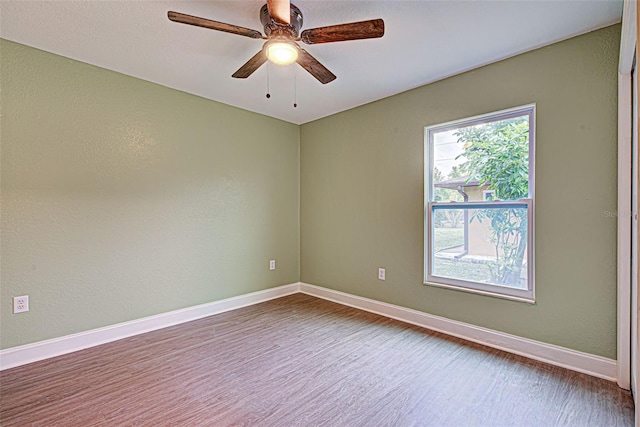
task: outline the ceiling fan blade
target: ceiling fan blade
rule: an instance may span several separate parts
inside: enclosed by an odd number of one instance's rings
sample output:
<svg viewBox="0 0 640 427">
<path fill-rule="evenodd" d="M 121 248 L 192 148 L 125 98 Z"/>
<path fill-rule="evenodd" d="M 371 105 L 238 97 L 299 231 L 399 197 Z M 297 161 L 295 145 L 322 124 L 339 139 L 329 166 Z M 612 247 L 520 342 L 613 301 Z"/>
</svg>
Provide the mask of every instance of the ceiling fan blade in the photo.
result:
<svg viewBox="0 0 640 427">
<path fill-rule="evenodd" d="M 237 78 L 246 78 L 250 76 L 254 72 L 263 64 L 268 60 L 263 50 L 261 50 L 255 55 L 250 59 L 231 76 Z"/>
<path fill-rule="evenodd" d="M 291 15 L 290 6 L 290 0 L 267 0 L 267 6 L 269 14 L 272 18 L 281 23 L 290 24 L 290 13 Z"/>
<path fill-rule="evenodd" d="M 301 37 L 302 41 L 307 44 L 315 44 L 354 40 L 373 38 L 378 38 L 384 36 L 384 21 L 381 19 L 365 21 L 344 24 L 308 29 L 302 32 Z"/>
<path fill-rule="evenodd" d="M 296 62 L 323 84 L 326 84 L 336 79 L 336 76 L 306 51 L 303 49 L 299 49 L 299 53 L 298 58 Z"/>
<path fill-rule="evenodd" d="M 216 30 L 248 37 L 253 38 L 262 38 L 262 34 L 258 31 L 238 26 L 215 21 L 203 18 L 193 16 L 173 11 L 168 11 L 168 18 L 172 21 L 185 24 Z"/>
</svg>

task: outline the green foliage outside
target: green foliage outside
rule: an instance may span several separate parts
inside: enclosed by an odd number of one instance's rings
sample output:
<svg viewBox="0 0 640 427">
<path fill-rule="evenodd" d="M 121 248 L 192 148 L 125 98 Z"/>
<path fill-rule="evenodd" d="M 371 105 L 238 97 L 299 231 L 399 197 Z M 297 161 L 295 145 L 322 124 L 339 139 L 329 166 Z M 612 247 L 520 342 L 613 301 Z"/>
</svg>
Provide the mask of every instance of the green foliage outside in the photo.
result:
<svg viewBox="0 0 640 427">
<path fill-rule="evenodd" d="M 463 220 L 463 213 L 459 210 L 447 210 L 445 211 L 441 211 L 439 215 L 435 215 L 433 219 L 436 227 L 458 228 Z M 463 201 L 462 195 L 458 191 L 451 189 L 434 187 L 434 197 L 435 201 L 449 202 L 454 201 L 459 202 Z M 442 173 L 436 166 L 433 171 L 433 175 L 434 183 L 439 183 L 448 179 L 457 178 L 462 176 L 459 168 L 454 166 L 447 177 L 443 177 Z"/>
<path fill-rule="evenodd" d="M 464 157 L 465 161 L 460 167 L 463 173 L 473 180 L 480 182 L 489 182 L 489 189 L 496 191 L 496 198 L 503 200 L 516 200 L 528 197 L 529 151 L 529 143 L 528 139 L 529 127 L 528 120 L 525 116 L 512 119 L 492 122 L 486 124 L 459 129 L 454 133 L 458 138 L 458 143 L 464 144 L 464 152 L 457 157 Z"/>
<path fill-rule="evenodd" d="M 469 181 L 475 180 L 481 183 L 488 183 L 488 189 L 495 191 L 495 200 L 516 200 L 528 197 L 529 185 L 528 181 L 529 171 L 529 124 L 526 116 L 458 129 L 455 133 L 459 143 L 463 144 L 465 150 L 457 157 L 465 159 L 459 170 L 468 177 Z M 494 284 L 519 284 L 527 242 L 527 209 L 501 208 L 499 209 L 478 209 L 473 212 L 471 220 L 490 221 L 491 234 L 490 241 L 494 245 L 496 261 L 491 264 L 491 279 Z"/>
<path fill-rule="evenodd" d="M 434 235 L 434 239 L 433 248 L 435 252 L 445 249 L 463 245 L 464 241 L 464 232 L 463 228 L 449 228 L 439 227 Z"/>
</svg>

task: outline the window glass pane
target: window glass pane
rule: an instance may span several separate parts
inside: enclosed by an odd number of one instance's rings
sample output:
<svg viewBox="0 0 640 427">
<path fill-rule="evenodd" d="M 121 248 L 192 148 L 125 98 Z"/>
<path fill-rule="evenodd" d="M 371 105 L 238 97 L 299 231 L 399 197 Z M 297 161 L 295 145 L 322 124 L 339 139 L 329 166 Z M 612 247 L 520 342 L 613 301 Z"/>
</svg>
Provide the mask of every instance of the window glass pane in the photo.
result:
<svg viewBox="0 0 640 427">
<path fill-rule="evenodd" d="M 529 113 L 521 116 L 451 129 L 432 132 L 433 165 L 431 182 L 432 188 L 432 200 L 440 202 L 459 201 L 506 200 L 516 200 L 529 197 Z"/>
<path fill-rule="evenodd" d="M 527 260 L 528 225 L 528 208 L 526 204 L 506 207 L 478 207 L 470 208 L 432 205 L 432 240 L 431 275 L 450 279 L 502 286 L 518 289 L 528 289 Z"/>
</svg>

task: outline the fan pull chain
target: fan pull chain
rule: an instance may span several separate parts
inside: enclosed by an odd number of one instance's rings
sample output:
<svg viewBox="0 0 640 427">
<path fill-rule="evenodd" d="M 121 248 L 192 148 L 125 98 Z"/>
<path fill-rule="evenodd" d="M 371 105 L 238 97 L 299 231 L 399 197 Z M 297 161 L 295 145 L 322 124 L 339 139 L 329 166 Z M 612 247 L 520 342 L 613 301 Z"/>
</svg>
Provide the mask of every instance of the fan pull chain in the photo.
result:
<svg viewBox="0 0 640 427">
<path fill-rule="evenodd" d="M 297 68 L 298 67 L 294 68 L 294 102 L 293 107 L 296 108 L 297 108 Z"/>
<path fill-rule="evenodd" d="M 270 92 L 269 83 L 270 85 L 270 71 L 269 73 L 270 67 L 269 62 L 267 62 L 267 89 L 266 98 L 268 99 L 271 97 Z"/>
</svg>

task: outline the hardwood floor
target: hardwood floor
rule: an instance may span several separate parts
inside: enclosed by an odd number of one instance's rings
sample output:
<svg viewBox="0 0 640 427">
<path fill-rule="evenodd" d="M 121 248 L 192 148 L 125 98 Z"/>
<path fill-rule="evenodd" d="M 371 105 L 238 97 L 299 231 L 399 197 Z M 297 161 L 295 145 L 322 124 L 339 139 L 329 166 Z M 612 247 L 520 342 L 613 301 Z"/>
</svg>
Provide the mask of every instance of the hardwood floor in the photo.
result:
<svg viewBox="0 0 640 427">
<path fill-rule="evenodd" d="M 0 373 L 0 425 L 5 426 L 431 426 L 633 426 L 634 411 L 631 396 L 613 383 L 428 331 L 393 320 L 301 294 L 298 294 L 9 370 Z"/>
</svg>

